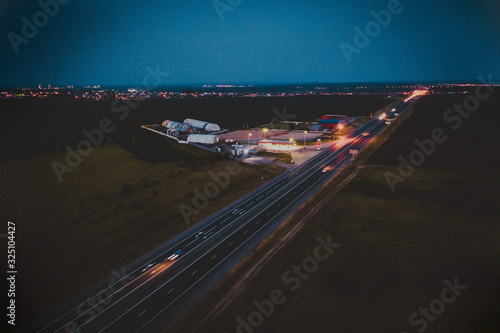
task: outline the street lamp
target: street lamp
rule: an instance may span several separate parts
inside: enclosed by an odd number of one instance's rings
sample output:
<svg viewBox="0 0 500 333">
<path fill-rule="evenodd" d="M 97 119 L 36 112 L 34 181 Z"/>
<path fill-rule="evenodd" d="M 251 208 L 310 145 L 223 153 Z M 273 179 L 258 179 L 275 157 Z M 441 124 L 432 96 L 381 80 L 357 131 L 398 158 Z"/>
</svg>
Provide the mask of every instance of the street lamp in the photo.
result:
<svg viewBox="0 0 500 333">
<path fill-rule="evenodd" d="M 339 124 L 338 126 L 339 130 L 339 139 L 341 135 L 341 131 L 344 127 L 344 125 L 343 124 Z"/>
<path fill-rule="evenodd" d="M 250 142 L 250 137 L 253 135 L 250 133 L 249 132 L 248 137 L 247 145 L 250 145 L 249 140 Z"/>
<path fill-rule="evenodd" d="M 305 137 L 308 132 L 309 131 L 304 131 L 304 149 L 306 149 L 305 141 Z"/>
<path fill-rule="evenodd" d="M 292 143 L 294 140 L 294 138 L 289 138 L 290 146 L 290 147 L 291 163 L 294 164 L 293 157 L 291 154 L 292 154 Z"/>
<path fill-rule="evenodd" d="M 265 137 L 266 140 L 267 138 L 267 132 L 270 130 L 266 128 L 263 129 L 263 130 Z"/>
</svg>

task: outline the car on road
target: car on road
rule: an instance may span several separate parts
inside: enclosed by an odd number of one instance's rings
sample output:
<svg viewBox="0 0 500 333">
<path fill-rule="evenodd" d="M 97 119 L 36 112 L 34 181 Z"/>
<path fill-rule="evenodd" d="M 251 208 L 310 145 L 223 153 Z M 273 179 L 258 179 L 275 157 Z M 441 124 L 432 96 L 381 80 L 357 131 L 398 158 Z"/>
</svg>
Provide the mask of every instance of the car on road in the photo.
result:
<svg viewBox="0 0 500 333">
<path fill-rule="evenodd" d="M 146 266 L 141 272 L 145 272 L 146 271 L 155 265 L 155 263 L 151 263 L 147 265 Z"/>
<path fill-rule="evenodd" d="M 179 250 L 177 251 L 166 259 L 166 260 L 170 260 L 171 261 L 175 260 L 179 257 L 182 252 L 182 250 Z"/>
<path fill-rule="evenodd" d="M 322 173 L 325 173 L 329 171 L 333 168 L 332 166 L 328 166 L 322 169 Z"/>
</svg>

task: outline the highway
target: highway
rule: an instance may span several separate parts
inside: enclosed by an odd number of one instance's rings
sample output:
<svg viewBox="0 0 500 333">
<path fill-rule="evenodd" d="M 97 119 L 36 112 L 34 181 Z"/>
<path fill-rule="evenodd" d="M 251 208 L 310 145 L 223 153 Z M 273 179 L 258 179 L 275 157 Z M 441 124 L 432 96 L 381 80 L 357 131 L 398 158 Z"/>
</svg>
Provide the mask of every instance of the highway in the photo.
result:
<svg viewBox="0 0 500 333">
<path fill-rule="evenodd" d="M 125 276 L 118 279 L 106 289 L 82 299 L 80 305 L 69 308 L 43 323 L 38 323 L 37 332 L 157 332 L 165 328 L 167 321 L 175 320 L 169 312 L 172 306 L 182 300 L 186 293 L 209 283 L 209 277 L 238 253 L 242 251 L 248 253 L 252 240 L 257 239 L 268 226 L 280 216 L 291 213 L 287 211 L 295 203 L 311 195 L 311 191 L 316 189 L 333 175 L 339 166 L 351 156 L 350 150 L 362 148 L 367 140 L 375 136 L 387 126 L 384 119 L 376 118 L 365 124 L 343 139 L 343 146 L 326 149 L 303 165 L 288 172 L 260 188 L 237 205 L 226 209 L 216 214 L 201 228 L 189 232 L 170 247 Z M 394 114 L 403 112 L 412 102 L 411 101 L 399 103 L 393 110 L 386 113 L 388 119 L 395 118 Z"/>
</svg>

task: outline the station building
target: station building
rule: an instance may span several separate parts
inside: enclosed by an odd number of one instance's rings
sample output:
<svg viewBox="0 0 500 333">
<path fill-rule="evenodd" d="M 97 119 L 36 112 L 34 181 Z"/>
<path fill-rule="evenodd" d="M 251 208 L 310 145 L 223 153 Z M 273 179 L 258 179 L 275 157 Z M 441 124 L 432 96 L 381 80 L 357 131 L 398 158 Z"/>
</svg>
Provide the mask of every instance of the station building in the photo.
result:
<svg viewBox="0 0 500 333">
<path fill-rule="evenodd" d="M 318 123 L 325 130 L 334 131 L 338 130 L 338 128 L 339 124 L 344 123 L 346 118 L 346 116 L 342 115 L 324 115 Z"/>
<path fill-rule="evenodd" d="M 261 140 L 257 143 L 259 143 L 259 147 L 260 147 L 267 151 L 282 152 L 288 152 L 299 149 L 295 140 Z"/>
</svg>

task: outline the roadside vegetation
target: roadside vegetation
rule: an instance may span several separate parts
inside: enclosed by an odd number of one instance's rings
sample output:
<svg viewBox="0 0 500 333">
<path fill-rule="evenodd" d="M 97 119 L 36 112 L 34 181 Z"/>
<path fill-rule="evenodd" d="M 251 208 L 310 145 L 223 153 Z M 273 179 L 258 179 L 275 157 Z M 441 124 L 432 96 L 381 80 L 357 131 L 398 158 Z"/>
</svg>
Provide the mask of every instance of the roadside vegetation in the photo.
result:
<svg viewBox="0 0 500 333">
<path fill-rule="evenodd" d="M 3 178 L 1 191 L 0 210 L 4 219 L 16 222 L 16 238 L 18 245 L 18 260 L 23 266 L 23 275 L 27 281 L 22 295 L 38 295 L 19 304 L 29 304 L 32 308 L 25 310 L 31 314 L 40 314 L 40 310 L 47 309 L 76 294 L 109 274 L 158 246 L 262 184 L 262 177 L 268 181 L 285 171 L 283 167 L 268 165 L 241 165 L 241 170 L 208 206 L 190 218 L 188 225 L 177 208 L 183 203 L 192 207 L 195 187 L 201 191 L 212 179 L 208 173 L 224 171 L 229 161 L 194 147 L 182 146 L 191 155 L 187 162 L 154 163 L 142 161 L 119 146 L 98 147 L 72 172 L 65 175 L 63 182 L 59 183 L 51 167 L 53 160 L 64 162 L 65 154 L 47 156 L 0 164 L 0 172 Z"/>
</svg>

